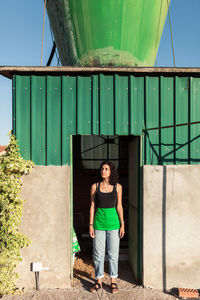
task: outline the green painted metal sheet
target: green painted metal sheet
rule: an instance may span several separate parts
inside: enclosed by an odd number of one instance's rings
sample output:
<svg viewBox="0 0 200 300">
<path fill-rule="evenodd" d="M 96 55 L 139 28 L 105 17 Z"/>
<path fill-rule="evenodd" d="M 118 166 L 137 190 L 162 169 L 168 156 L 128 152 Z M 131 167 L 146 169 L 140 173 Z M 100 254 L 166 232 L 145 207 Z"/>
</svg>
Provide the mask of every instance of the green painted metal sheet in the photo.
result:
<svg viewBox="0 0 200 300">
<path fill-rule="evenodd" d="M 47 76 L 47 165 L 61 165 L 62 163 L 62 158 L 61 147 L 62 143 L 61 138 L 61 96 L 62 95 L 61 90 L 61 77 L 57 76 Z"/>
<path fill-rule="evenodd" d="M 175 164 L 200 163 L 200 138 L 199 134 L 200 124 L 172 128 L 158 129 L 160 126 L 168 126 L 190 122 L 200 121 L 200 106 L 199 102 L 200 92 L 200 78 L 156 75 L 152 76 L 136 76 L 132 74 L 100 74 L 61 76 L 15 76 L 13 80 L 13 129 L 19 142 L 20 150 L 25 159 L 32 159 L 37 165 L 57 165 L 70 164 L 70 136 L 74 134 L 121 135 L 143 135 L 143 164 Z M 143 129 L 155 128 L 157 129 L 144 131 Z"/>
<path fill-rule="evenodd" d="M 92 75 L 92 134 L 99 134 L 99 79 L 98 75 Z"/>
<path fill-rule="evenodd" d="M 77 133 L 80 134 L 83 132 L 86 134 L 91 134 L 91 115 L 92 117 L 91 110 L 91 77 L 84 77 L 78 76 L 77 79 L 77 116 L 78 120 L 77 125 Z"/>
<path fill-rule="evenodd" d="M 12 81 L 12 130 L 15 135 L 16 135 L 16 78 L 15 75 Z"/>
<path fill-rule="evenodd" d="M 100 74 L 100 123 L 100 133 L 104 135 L 114 135 L 114 79 L 113 75 L 109 75 L 103 76 L 105 75 Z"/>
<path fill-rule="evenodd" d="M 160 95 L 161 99 L 160 104 L 161 105 L 160 110 L 160 125 L 161 127 L 168 126 L 169 124 L 173 125 L 174 123 L 174 78 L 171 77 L 165 78 L 162 75 L 160 78 Z M 160 136 L 161 154 L 160 152 L 161 159 L 161 163 L 164 164 L 174 164 L 174 128 L 167 128 L 160 131 Z"/>
<path fill-rule="evenodd" d="M 153 66 L 154 64 L 168 9 L 169 0 L 100 0 L 65 0 L 61 1 L 55 0 L 47 0 L 47 10 L 49 18 L 53 31 L 62 65 L 103 66 L 107 65 L 126 66 Z"/>
<path fill-rule="evenodd" d="M 70 162 L 70 154 L 69 150 L 70 144 L 70 135 L 76 133 L 76 117 L 77 119 L 76 110 L 76 80 L 77 80 L 75 76 L 70 77 L 68 76 L 62 76 L 62 163 L 63 165 L 71 163 Z"/>
<path fill-rule="evenodd" d="M 146 88 L 145 105 L 145 122 L 146 128 L 158 127 L 159 125 L 160 104 L 159 101 L 160 100 L 159 93 L 159 78 L 157 77 L 148 77 L 147 75 L 146 80 L 146 85 L 145 90 Z M 159 137 L 159 131 L 157 130 L 155 131 L 147 131 L 146 136 L 145 142 L 146 144 L 145 151 L 146 149 L 146 163 L 149 164 L 159 164 L 159 154 L 160 150 Z"/>
<path fill-rule="evenodd" d="M 30 77 L 28 76 L 23 76 L 21 77 L 16 77 L 15 98 L 15 106 L 16 110 L 15 114 L 16 122 L 16 137 L 18 141 L 20 150 L 24 158 L 25 159 L 29 159 L 31 155 L 31 132 L 30 128 L 31 124 L 30 109 L 30 102 L 31 98 L 30 87 Z"/>
<path fill-rule="evenodd" d="M 185 77 L 181 78 L 176 76 L 175 81 L 175 87 L 176 85 L 175 91 L 176 95 L 175 110 L 175 124 L 178 124 L 190 122 L 189 113 L 188 108 L 189 110 L 189 78 Z M 185 164 L 189 163 L 189 158 L 188 154 L 189 146 L 188 140 L 189 128 L 188 126 L 182 126 L 184 127 L 179 127 L 175 128 L 175 163 L 177 164 L 181 163 Z"/>
<path fill-rule="evenodd" d="M 127 76 L 123 76 L 115 75 L 115 132 L 116 132 L 120 135 L 128 135 L 129 133 L 129 79 Z"/>
<path fill-rule="evenodd" d="M 144 91 L 145 93 L 144 84 L 144 77 L 137 77 L 130 75 L 130 85 L 129 89 L 130 99 L 130 108 L 129 112 L 130 122 L 130 134 L 139 135 L 141 135 L 141 133 L 144 128 Z"/>
<path fill-rule="evenodd" d="M 34 162 L 38 165 L 45 165 L 46 163 L 46 78 L 42 76 L 31 76 L 31 135 L 32 155 L 31 157 Z"/>
<path fill-rule="evenodd" d="M 198 78 L 191 78 L 190 81 L 190 120 L 191 122 L 195 122 L 199 121 L 200 117 L 200 100 L 199 102 L 200 96 L 200 79 Z M 199 163 L 200 153 L 200 124 L 196 124 L 191 126 L 190 127 L 189 146 L 190 144 L 190 154 L 189 152 L 190 163 L 193 164 Z"/>
</svg>

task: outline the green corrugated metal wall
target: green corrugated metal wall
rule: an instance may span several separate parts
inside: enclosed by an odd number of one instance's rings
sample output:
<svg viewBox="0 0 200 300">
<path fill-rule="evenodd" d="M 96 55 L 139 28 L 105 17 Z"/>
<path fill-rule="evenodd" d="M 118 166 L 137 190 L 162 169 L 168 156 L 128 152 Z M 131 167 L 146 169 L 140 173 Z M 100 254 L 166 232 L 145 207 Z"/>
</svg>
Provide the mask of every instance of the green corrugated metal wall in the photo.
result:
<svg viewBox="0 0 200 300">
<path fill-rule="evenodd" d="M 200 78 L 193 77 L 163 76 L 159 75 L 153 76 L 114 75 L 99 74 L 84 76 L 77 75 L 57 76 L 14 76 L 13 81 L 13 130 L 18 140 L 22 155 L 26 159 L 31 159 L 38 165 L 57 165 L 70 164 L 70 134 L 76 134 L 89 135 L 93 134 L 110 135 L 144 135 L 143 156 L 143 164 L 193 164 L 200 163 L 200 141 L 199 136 L 200 124 L 155 130 L 148 130 L 144 133 L 143 129 L 148 128 L 200 121 Z"/>
</svg>

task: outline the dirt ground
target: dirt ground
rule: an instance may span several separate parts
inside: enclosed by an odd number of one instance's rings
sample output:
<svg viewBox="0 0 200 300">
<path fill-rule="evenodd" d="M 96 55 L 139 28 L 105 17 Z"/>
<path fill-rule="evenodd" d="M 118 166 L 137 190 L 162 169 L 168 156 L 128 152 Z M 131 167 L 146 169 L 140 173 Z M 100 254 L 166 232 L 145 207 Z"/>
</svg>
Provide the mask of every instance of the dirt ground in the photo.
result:
<svg viewBox="0 0 200 300">
<path fill-rule="evenodd" d="M 105 277 L 103 283 L 103 288 L 96 293 L 90 293 L 89 291 L 91 287 L 94 282 L 94 270 L 91 257 L 91 253 L 88 252 L 80 255 L 75 261 L 74 266 L 74 276 L 72 288 L 64 290 L 59 289 L 51 290 L 44 289 L 39 291 L 33 290 L 27 291 L 21 295 L 6 295 L 2 297 L 2 300 L 18 300 L 16 299 L 31 300 L 39 299 L 44 300 L 65 300 L 63 299 L 77 300 L 88 299 L 86 300 L 95 299 L 100 299 L 104 300 L 108 299 L 133 300 L 131 299 L 140 300 L 172 300 L 179 299 L 174 296 L 161 292 L 163 291 L 148 288 L 144 288 L 133 283 L 134 281 L 133 275 L 128 263 L 124 261 L 119 262 L 119 277 L 117 281 L 120 290 L 119 293 L 114 295 L 110 293 L 109 282 L 108 269 L 108 265 L 106 261 L 105 266 Z"/>
</svg>

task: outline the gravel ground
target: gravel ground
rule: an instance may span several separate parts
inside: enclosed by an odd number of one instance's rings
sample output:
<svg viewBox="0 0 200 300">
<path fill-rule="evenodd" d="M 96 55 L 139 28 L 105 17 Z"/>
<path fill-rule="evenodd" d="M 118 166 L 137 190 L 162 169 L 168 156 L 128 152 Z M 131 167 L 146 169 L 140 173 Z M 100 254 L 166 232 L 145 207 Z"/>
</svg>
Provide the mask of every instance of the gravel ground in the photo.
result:
<svg viewBox="0 0 200 300">
<path fill-rule="evenodd" d="M 86 300 L 95 299 L 100 299 L 104 300 L 112 299 L 141 300 L 172 300 L 179 299 L 171 295 L 163 293 L 162 291 L 148 288 L 144 288 L 133 283 L 134 279 L 130 268 L 127 262 L 119 262 L 119 277 L 117 281 L 119 289 L 120 289 L 119 293 L 114 295 L 110 293 L 109 284 L 108 268 L 108 264 L 105 262 L 105 277 L 103 283 L 103 288 L 96 293 L 90 293 L 89 291 L 94 282 L 94 269 L 92 265 L 91 256 L 89 252 L 84 258 L 83 255 L 76 259 L 74 266 L 74 274 L 73 287 L 69 289 L 64 290 L 58 289 L 51 290 L 43 289 L 39 291 L 33 290 L 27 291 L 21 295 L 6 295 L 1 298 L 3 300 L 15 300 L 19 299 L 28 300 L 33 300 L 37 299 L 46 300 L 65 300 L 63 299 L 77 300 L 88 299 Z"/>
</svg>

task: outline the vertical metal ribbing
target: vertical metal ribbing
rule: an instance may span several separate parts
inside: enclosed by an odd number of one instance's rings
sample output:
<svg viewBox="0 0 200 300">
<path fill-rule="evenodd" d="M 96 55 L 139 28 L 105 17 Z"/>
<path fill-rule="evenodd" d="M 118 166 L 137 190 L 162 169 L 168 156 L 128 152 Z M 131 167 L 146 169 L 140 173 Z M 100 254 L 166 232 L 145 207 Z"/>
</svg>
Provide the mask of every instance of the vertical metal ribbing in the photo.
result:
<svg viewBox="0 0 200 300">
<path fill-rule="evenodd" d="M 16 137 L 16 76 L 14 76 L 12 82 L 12 132 Z"/>
</svg>

